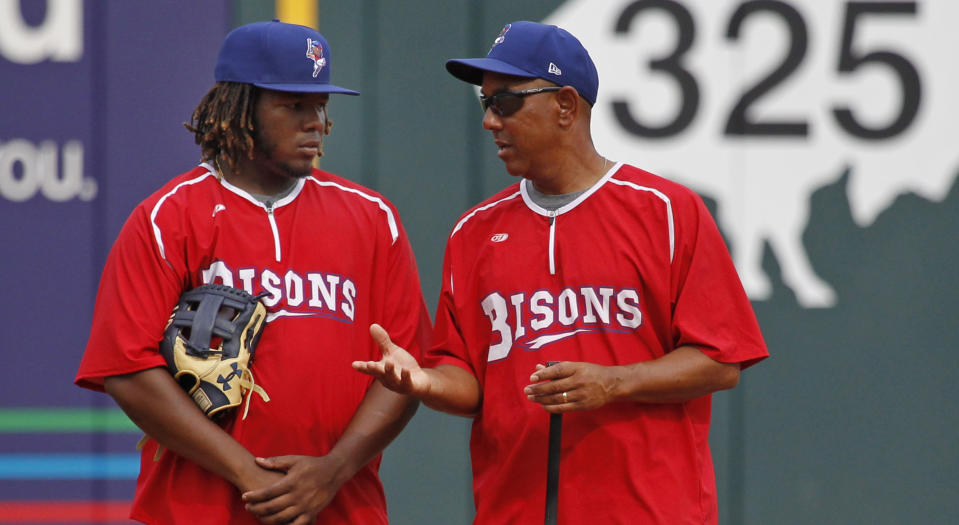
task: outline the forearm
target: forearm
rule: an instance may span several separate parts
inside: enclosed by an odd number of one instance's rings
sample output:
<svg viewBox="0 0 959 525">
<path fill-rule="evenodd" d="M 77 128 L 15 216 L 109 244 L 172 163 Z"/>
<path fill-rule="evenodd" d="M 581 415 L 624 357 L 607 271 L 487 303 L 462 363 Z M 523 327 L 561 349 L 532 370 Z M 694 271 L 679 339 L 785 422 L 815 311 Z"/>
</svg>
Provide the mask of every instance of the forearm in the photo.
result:
<svg viewBox="0 0 959 525">
<path fill-rule="evenodd" d="M 380 361 L 355 361 L 351 364 L 355 370 L 375 377 L 379 385 L 384 389 L 413 396 L 435 410 L 468 417 L 475 415 L 479 409 L 481 401 L 481 393 L 478 381 L 471 372 L 454 365 L 440 365 L 434 368 L 422 368 L 415 358 L 404 349 L 396 345 L 391 341 L 387 332 L 379 324 L 372 324 L 370 328 L 372 337 L 384 354 Z"/>
<path fill-rule="evenodd" d="M 713 392 L 732 388 L 737 384 L 739 376 L 739 365 L 714 361 L 693 346 L 682 346 L 655 360 L 614 367 L 611 392 L 613 400 L 652 403 L 663 403 L 684 402 Z"/>
<path fill-rule="evenodd" d="M 204 415 L 173 379 L 167 371 L 161 368 L 152 368 L 137 373 L 107 378 L 105 388 L 134 423 L 165 448 L 199 465 L 242 489 L 243 479 L 252 469 L 258 469 L 251 454 L 222 429 Z"/>
<path fill-rule="evenodd" d="M 424 370 L 430 378 L 430 388 L 429 393 L 421 397 L 422 402 L 432 409 L 460 416 L 469 417 L 475 416 L 479 411 L 482 397 L 478 381 L 473 374 L 457 366 L 451 365 L 441 365 L 435 368 Z"/>
<path fill-rule="evenodd" d="M 329 454 L 339 460 L 340 467 L 336 476 L 340 486 L 353 476 L 358 471 L 378 455 L 396 438 L 416 412 L 418 404 L 415 398 L 393 392 L 381 385 L 378 381 L 374 381 L 343 434 Z"/>
</svg>

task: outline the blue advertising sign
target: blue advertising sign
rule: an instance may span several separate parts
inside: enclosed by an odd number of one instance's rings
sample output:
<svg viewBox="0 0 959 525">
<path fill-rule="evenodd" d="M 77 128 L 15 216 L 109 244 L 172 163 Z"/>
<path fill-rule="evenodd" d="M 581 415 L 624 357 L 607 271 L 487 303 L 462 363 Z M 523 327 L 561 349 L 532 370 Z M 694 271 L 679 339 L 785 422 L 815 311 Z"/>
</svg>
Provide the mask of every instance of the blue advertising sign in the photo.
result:
<svg viewBox="0 0 959 525">
<path fill-rule="evenodd" d="M 169 178 L 198 162 L 200 152 L 183 126 L 203 94 L 213 85 L 213 65 L 220 42 L 231 26 L 231 2 L 223 0 L 200 2 L 101 2 L 86 0 L 0 0 L 0 223 L 0 272 L 4 305 L 0 323 L 0 385 L 0 487 L 6 500 L 42 500 L 46 518 L 26 501 L 0 504 L 0 519 L 25 523 L 55 516 L 76 523 L 89 511 L 111 516 L 116 509 L 105 503 L 84 507 L 84 500 L 121 500 L 119 513 L 124 514 L 122 500 L 130 498 L 137 467 L 134 446 L 140 434 L 105 396 L 82 390 L 71 384 L 86 342 L 99 274 L 110 246 L 131 208 Z"/>
</svg>

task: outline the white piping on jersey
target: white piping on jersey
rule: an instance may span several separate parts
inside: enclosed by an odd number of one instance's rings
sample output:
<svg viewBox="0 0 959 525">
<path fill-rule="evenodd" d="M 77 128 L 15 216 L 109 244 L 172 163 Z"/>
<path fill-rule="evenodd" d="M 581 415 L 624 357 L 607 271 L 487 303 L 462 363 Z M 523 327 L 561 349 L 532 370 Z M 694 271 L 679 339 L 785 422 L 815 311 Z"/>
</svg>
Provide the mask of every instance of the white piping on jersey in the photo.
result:
<svg viewBox="0 0 959 525">
<path fill-rule="evenodd" d="M 321 186 L 335 188 L 358 195 L 367 200 L 377 203 L 378 207 L 385 212 L 393 244 L 398 238 L 399 233 L 396 219 L 392 211 L 382 199 L 336 183 L 327 181 L 321 181 L 311 176 L 297 179 L 295 188 L 287 195 L 268 206 L 255 198 L 244 190 L 230 183 L 224 178 L 220 177 L 219 182 L 226 189 L 266 211 L 274 240 L 275 260 L 280 263 L 282 255 L 280 237 L 274 214 L 275 209 L 286 205 L 294 201 L 305 185 L 305 180 L 310 180 Z M 155 220 L 159 210 L 166 198 L 177 192 L 181 187 L 199 182 L 208 177 L 217 176 L 216 168 L 205 162 L 199 165 L 208 171 L 197 178 L 179 184 L 158 200 L 151 213 L 151 223 L 154 234 L 161 256 L 166 259 L 162 235 Z"/>
<path fill-rule="evenodd" d="M 515 198 L 521 194 L 520 190 L 501 199 L 475 209 L 461 219 L 455 226 L 450 234 L 449 238 L 451 239 L 466 222 L 479 212 L 495 206 L 501 203 Z M 450 279 L 450 290 L 452 294 L 454 290 L 453 283 L 453 272 L 449 271 Z M 524 185 L 520 184 L 521 188 Z"/>
<path fill-rule="evenodd" d="M 455 226 L 450 235 L 450 238 L 471 218 L 477 213 L 497 205 L 503 202 L 514 198 L 520 195 L 522 191 L 518 191 L 514 193 L 484 206 L 476 208 L 460 220 Z M 520 184 L 521 188 L 524 185 Z"/>
<path fill-rule="evenodd" d="M 293 190 L 287 195 L 268 206 L 255 198 L 246 191 L 230 183 L 224 178 L 220 178 L 220 182 L 223 187 L 266 211 L 274 241 L 275 261 L 280 262 L 282 258 L 282 254 L 280 237 L 274 214 L 274 210 L 279 207 L 285 206 L 294 200 L 302 190 L 305 183 L 303 179 L 297 179 Z"/>
<path fill-rule="evenodd" d="M 159 227 L 156 222 L 156 217 L 162 205 L 166 199 L 176 193 L 182 187 L 198 183 L 208 177 L 216 176 L 209 165 L 203 164 L 209 171 L 198 177 L 181 183 L 176 186 L 166 194 L 159 199 L 151 211 L 150 218 L 153 234 L 161 257 L 169 263 L 165 255 L 165 247 L 162 238 L 162 234 Z"/>
<path fill-rule="evenodd" d="M 356 194 L 367 200 L 376 203 L 380 209 L 386 213 L 388 225 L 392 236 L 392 245 L 398 238 L 398 228 L 396 220 L 392 211 L 382 199 L 365 193 L 356 189 L 346 187 L 334 182 L 328 181 L 322 181 L 310 176 L 309 180 L 321 186 L 329 187 L 333 187 L 347 192 Z"/>
<path fill-rule="evenodd" d="M 616 185 L 626 186 L 638 190 L 651 192 L 665 203 L 666 207 L 667 221 L 668 225 L 670 261 L 673 262 L 674 250 L 674 219 L 670 199 L 663 193 L 656 189 L 637 185 L 631 182 L 614 179 L 609 180 Z"/>
</svg>

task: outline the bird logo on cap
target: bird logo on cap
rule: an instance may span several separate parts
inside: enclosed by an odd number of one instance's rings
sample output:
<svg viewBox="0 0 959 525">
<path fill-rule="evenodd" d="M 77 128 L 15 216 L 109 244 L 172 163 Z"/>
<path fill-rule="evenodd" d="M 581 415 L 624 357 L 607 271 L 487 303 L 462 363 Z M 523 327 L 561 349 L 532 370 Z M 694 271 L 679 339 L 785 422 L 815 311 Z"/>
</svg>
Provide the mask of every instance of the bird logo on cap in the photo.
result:
<svg viewBox="0 0 959 525">
<path fill-rule="evenodd" d="M 506 33 L 510 30 L 512 24 L 507 24 L 501 31 L 494 41 L 492 45 L 490 50 L 497 45 L 503 43 L 505 40 Z"/>
<path fill-rule="evenodd" d="M 313 61 L 314 66 L 312 75 L 315 79 L 326 64 L 326 59 L 323 55 L 323 48 L 319 41 L 315 41 L 309 37 L 307 40 L 307 46 L 306 57 Z"/>
</svg>

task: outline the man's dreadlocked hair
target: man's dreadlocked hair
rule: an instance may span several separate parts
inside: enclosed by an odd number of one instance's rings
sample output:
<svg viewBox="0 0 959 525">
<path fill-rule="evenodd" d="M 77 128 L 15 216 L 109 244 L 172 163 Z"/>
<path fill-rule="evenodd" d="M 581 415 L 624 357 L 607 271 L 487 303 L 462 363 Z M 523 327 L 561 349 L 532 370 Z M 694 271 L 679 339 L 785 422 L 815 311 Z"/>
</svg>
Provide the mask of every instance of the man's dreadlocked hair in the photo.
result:
<svg viewBox="0 0 959 525">
<path fill-rule="evenodd" d="M 252 160 L 255 149 L 256 126 L 254 114 L 256 103 L 259 97 L 260 89 L 251 84 L 234 82 L 218 82 L 206 94 L 194 111 L 190 123 L 184 123 L 185 127 L 195 135 L 195 143 L 202 147 L 202 160 L 213 161 L 222 153 L 227 159 L 231 168 L 235 168 L 236 159 L 243 153 Z M 326 136 L 330 133 L 333 123 L 327 113 L 326 126 L 323 132 Z M 323 156 L 322 142 L 317 156 Z"/>
<path fill-rule="evenodd" d="M 235 159 L 244 154 L 252 160 L 254 149 L 254 111 L 259 92 L 258 88 L 249 83 L 226 82 L 218 82 L 206 94 L 193 112 L 190 122 L 183 125 L 195 135 L 195 143 L 201 147 L 203 160 L 213 161 L 222 153 L 233 168 Z"/>
</svg>

